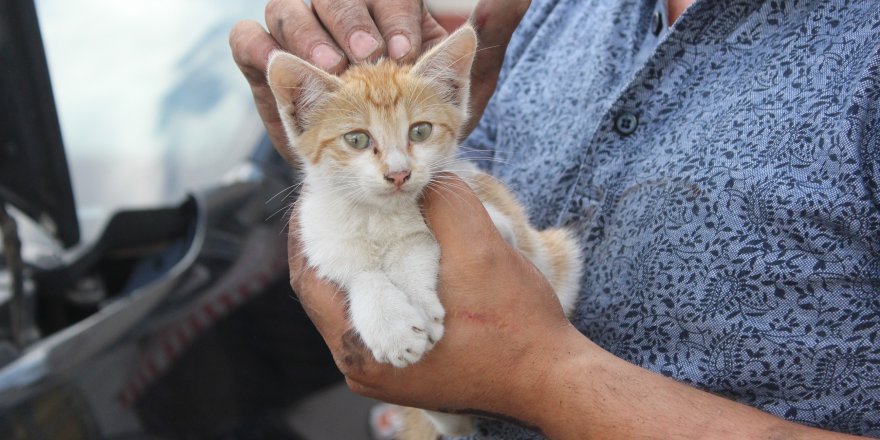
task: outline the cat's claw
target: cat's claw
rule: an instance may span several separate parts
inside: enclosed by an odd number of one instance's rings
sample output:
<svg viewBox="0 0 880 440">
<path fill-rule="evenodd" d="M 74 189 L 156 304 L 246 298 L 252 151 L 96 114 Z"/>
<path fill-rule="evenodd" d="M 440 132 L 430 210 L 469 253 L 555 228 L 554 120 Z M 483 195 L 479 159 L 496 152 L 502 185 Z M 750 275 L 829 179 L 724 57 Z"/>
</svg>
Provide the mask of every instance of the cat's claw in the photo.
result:
<svg viewBox="0 0 880 440">
<path fill-rule="evenodd" d="M 432 346 L 429 342 L 429 331 L 424 330 L 425 324 L 411 325 L 390 326 L 380 329 L 373 329 L 371 336 L 363 335 L 366 344 L 371 350 L 374 357 L 379 363 L 389 363 L 400 369 L 419 361 Z"/>
<path fill-rule="evenodd" d="M 432 295 L 425 295 L 420 297 L 421 301 L 415 302 L 415 307 L 421 310 L 422 314 L 426 323 L 424 329 L 427 333 L 428 347 L 430 349 L 441 339 L 444 333 L 444 323 L 445 311 L 436 295 L 432 291 Z"/>
<path fill-rule="evenodd" d="M 443 336 L 444 332 L 443 317 L 433 317 L 427 326 L 428 330 L 428 334 L 427 337 L 428 341 L 429 349 L 433 347 Z"/>
</svg>

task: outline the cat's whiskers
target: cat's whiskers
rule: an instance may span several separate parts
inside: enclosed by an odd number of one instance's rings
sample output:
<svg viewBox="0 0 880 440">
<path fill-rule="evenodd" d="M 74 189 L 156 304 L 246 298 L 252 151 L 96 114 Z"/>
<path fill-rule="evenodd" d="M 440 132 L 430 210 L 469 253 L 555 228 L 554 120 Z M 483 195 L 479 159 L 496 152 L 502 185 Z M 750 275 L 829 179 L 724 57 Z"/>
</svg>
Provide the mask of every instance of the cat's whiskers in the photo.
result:
<svg viewBox="0 0 880 440">
<path fill-rule="evenodd" d="M 457 157 L 446 158 L 435 161 L 429 164 L 428 168 L 431 170 L 432 175 L 441 172 L 452 172 L 458 174 L 467 174 L 474 169 L 471 161 L 479 161 L 481 160 L 487 162 L 504 163 L 491 157 L 469 157 L 465 159 Z"/>
<path fill-rule="evenodd" d="M 459 147 L 459 150 L 465 152 L 476 152 L 492 154 L 494 155 L 497 151 L 494 149 L 488 149 L 478 148 L 468 147 L 463 145 Z"/>
<path fill-rule="evenodd" d="M 465 166 L 475 160 L 492 161 L 493 158 L 489 156 L 474 156 L 472 157 L 462 158 L 458 157 L 448 158 L 442 158 L 432 162 L 428 165 L 433 169 L 438 169 L 441 167 L 445 167 L 449 165 L 456 165 L 460 164 Z"/>
<path fill-rule="evenodd" d="M 458 211 L 457 214 L 464 216 L 470 215 L 470 212 L 466 211 L 467 201 L 462 196 L 456 193 L 453 189 L 447 190 L 450 186 L 441 182 L 432 182 L 435 194 L 440 197 L 447 207 L 443 209 Z M 453 198 L 458 199 L 459 203 L 454 201 Z"/>
<path fill-rule="evenodd" d="M 456 191 L 453 186 L 455 180 L 451 178 L 443 176 L 437 176 L 437 178 L 431 180 L 431 181 L 428 185 L 432 187 L 439 196 L 448 204 L 453 205 L 447 195 L 452 195 L 462 202 L 460 208 L 466 208 L 468 201 Z"/>
<path fill-rule="evenodd" d="M 304 181 L 300 181 L 281 190 L 263 203 L 268 204 L 270 203 L 283 193 L 287 192 L 286 193 L 282 200 L 286 199 L 300 188 L 302 187 Z"/>
<path fill-rule="evenodd" d="M 277 215 L 279 213 L 283 211 L 285 212 L 284 215 L 285 216 L 289 215 L 291 208 L 292 210 L 292 205 L 287 205 L 289 206 L 282 207 L 275 211 L 263 220 L 267 222 Z"/>
</svg>

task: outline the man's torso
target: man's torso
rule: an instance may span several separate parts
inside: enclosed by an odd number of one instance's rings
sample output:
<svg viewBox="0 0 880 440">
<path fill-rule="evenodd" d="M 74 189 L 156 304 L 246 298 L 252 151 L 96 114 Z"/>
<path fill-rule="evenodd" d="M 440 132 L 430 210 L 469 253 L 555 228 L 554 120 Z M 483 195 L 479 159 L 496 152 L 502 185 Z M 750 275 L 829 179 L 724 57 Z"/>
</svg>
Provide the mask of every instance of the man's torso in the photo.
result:
<svg viewBox="0 0 880 440">
<path fill-rule="evenodd" d="M 796 421 L 835 430 L 880 436 L 880 123 L 880 8 L 872 1 L 697 1 L 670 30 L 655 23 L 666 11 L 661 2 L 560 0 L 535 2 L 510 49 L 502 81 L 482 124 L 465 146 L 494 149 L 493 173 L 512 186 L 540 227 L 563 225 L 579 232 L 587 262 L 581 299 L 573 321 L 592 340 L 624 359 L 682 381 Z M 524 432 L 487 422 L 478 436 L 528 438 Z"/>
</svg>

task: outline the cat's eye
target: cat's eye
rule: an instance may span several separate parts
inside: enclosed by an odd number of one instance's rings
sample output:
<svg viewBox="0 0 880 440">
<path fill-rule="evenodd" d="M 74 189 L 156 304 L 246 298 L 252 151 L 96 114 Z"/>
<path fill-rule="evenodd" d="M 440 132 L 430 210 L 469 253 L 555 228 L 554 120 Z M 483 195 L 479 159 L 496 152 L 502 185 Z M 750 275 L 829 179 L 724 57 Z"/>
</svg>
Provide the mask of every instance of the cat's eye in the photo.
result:
<svg viewBox="0 0 880 440">
<path fill-rule="evenodd" d="M 366 148 L 370 146 L 371 142 L 370 136 L 364 132 L 360 131 L 355 131 L 345 134 L 343 137 L 347 144 L 353 148 L 361 150 Z"/>
<path fill-rule="evenodd" d="M 420 142 L 424 141 L 429 138 L 432 133 L 433 127 L 431 123 L 423 122 L 415 124 L 411 127 L 409 136 L 411 141 L 416 142 Z"/>
</svg>

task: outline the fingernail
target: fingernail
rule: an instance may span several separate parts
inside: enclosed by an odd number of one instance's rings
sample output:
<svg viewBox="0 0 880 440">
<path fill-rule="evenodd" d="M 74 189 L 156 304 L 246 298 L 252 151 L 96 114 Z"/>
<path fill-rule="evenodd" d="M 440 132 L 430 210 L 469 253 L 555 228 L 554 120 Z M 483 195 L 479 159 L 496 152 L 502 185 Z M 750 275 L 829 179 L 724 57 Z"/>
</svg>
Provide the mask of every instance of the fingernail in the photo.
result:
<svg viewBox="0 0 880 440">
<path fill-rule="evenodd" d="M 357 31 L 352 34 L 349 40 L 349 45 L 355 58 L 359 60 L 364 59 L 371 55 L 378 47 L 379 43 L 375 38 L 365 31 Z"/>
<path fill-rule="evenodd" d="M 412 47 L 410 42 L 408 38 L 403 35 L 395 35 L 389 40 L 388 45 L 388 52 L 390 57 L 395 60 L 400 59 L 407 55 L 411 51 Z"/>
<path fill-rule="evenodd" d="M 326 44 L 320 44 L 313 49 L 311 54 L 312 62 L 321 69 L 327 70 L 338 65 L 342 58 L 342 55 L 330 46 Z"/>
</svg>

